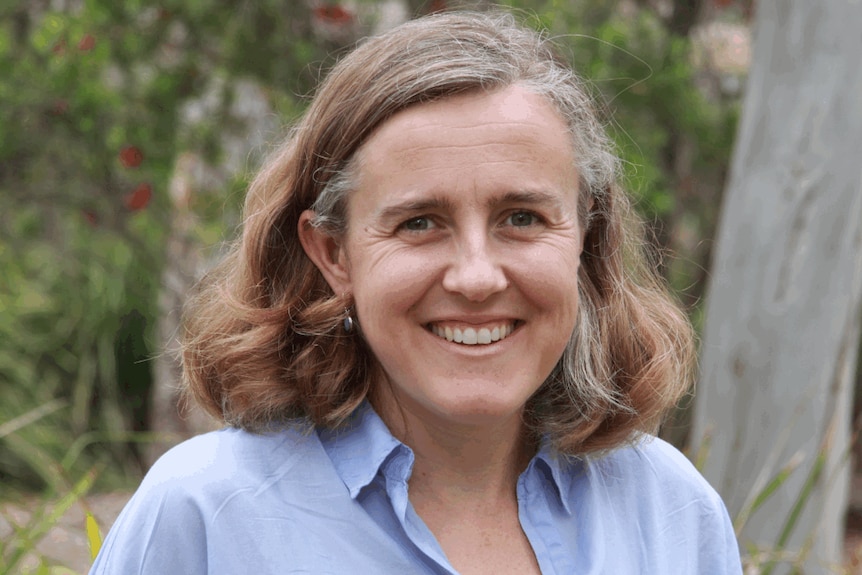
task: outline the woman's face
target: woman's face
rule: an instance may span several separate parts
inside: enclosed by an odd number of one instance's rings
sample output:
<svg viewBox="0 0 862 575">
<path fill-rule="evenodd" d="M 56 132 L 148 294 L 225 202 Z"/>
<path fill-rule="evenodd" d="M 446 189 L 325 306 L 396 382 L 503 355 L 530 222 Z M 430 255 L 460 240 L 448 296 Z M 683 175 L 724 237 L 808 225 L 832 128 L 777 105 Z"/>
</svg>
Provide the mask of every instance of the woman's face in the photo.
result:
<svg viewBox="0 0 862 575">
<path fill-rule="evenodd" d="M 443 423 L 480 424 L 519 418 L 527 399 L 539 388 L 561 356 L 575 326 L 578 306 L 577 275 L 583 240 L 577 213 L 578 180 L 566 125 L 545 99 L 516 85 L 497 92 L 470 94 L 412 107 L 390 118 L 368 139 L 359 152 L 358 187 L 348 199 L 348 231 L 339 245 L 329 250 L 334 263 L 325 274 L 336 293 L 352 293 L 360 330 L 385 372 L 387 379 L 375 391 L 382 405 L 398 405 L 402 413 Z"/>
</svg>

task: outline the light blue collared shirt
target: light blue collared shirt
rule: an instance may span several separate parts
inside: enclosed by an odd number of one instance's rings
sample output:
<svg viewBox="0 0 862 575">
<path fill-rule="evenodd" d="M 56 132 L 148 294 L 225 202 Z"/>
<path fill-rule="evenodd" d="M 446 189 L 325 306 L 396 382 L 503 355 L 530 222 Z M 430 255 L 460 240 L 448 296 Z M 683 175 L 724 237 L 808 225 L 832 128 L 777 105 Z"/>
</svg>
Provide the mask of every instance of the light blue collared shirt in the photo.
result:
<svg viewBox="0 0 862 575">
<path fill-rule="evenodd" d="M 90 575 L 387 574 L 451 575 L 456 573 L 434 537 L 408 501 L 408 482 L 413 466 L 413 451 L 395 438 L 367 403 L 354 414 L 349 427 L 338 432 L 287 430 L 258 435 L 231 428 L 192 438 L 171 450 L 156 463 L 113 526 Z M 662 440 L 650 438 L 633 447 L 621 448 L 599 459 L 565 458 L 544 446 L 520 476 L 517 487 L 520 520 L 543 574 L 741 575 L 739 552 L 724 503 L 682 454 Z"/>
</svg>

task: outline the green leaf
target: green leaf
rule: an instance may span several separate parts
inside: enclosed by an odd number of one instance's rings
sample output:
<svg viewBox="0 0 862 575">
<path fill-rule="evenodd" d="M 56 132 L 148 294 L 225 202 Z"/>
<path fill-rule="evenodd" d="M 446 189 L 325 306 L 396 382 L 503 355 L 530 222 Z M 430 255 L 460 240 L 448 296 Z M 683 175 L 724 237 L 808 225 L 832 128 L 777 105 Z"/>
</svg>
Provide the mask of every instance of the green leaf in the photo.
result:
<svg viewBox="0 0 862 575">
<path fill-rule="evenodd" d="M 102 539 L 99 527 L 97 521 L 93 515 L 88 511 L 86 514 L 86 526 L 85 526 L 87 538 L 91 556 L 91 560 L 95 560 L 101 548 L 102 543 Z"/>
</svg>

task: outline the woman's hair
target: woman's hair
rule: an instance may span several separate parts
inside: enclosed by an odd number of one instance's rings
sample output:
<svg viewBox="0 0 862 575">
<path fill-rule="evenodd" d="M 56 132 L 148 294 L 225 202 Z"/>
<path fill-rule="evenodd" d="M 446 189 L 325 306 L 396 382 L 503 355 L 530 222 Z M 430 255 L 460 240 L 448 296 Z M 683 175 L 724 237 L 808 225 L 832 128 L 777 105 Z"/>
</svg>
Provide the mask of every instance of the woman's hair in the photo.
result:
<svg viewBox="0 0 862 575">
<path fill-rule="evenodd" d="M 574 161 L 580 178 L 579 217 L 586 234 L 579 272 L 580 307 L 577 326 L 559 363 L 528 403 L 525 418 L 537 435 L 548 436 L 564 454 L 584 454 L 613 448 L 645 432 L 652 432 L 689 386 L 694 357 L 691 326 L 647 261 L 642 230 L 618 181 L 618 162 L 584 85 L 545 36 L 518 25 L 508 14 L 450 13 L 413 20 L 378 37 L 368 39 L 336 65 L 320 87 L 307 112 L 252 182 L 246 200 L 242 235 L 222 263 L 206 276 L 186 308 L 183 357 L 186 388 L 208 412 L 232 425 L 256 431 L 300 417 L 327 428 L 339 426 L 374 390 L 372 383 L 382 376 L 382 369 L 358 332 L 347 333 L 339 327 L 352 302 L 333 292 L 301 247 L 296 226 L 303 210 L 315 210 L 314 225 L 336 238 L 347 230 L 347 198 L 355 183 L 355 154 L 376 128 L 393 115 L 410 106 L 466 93 L 498 90 L 517 84 L 549 99 L 566 122 L 574 148 Z"/>
</svg>

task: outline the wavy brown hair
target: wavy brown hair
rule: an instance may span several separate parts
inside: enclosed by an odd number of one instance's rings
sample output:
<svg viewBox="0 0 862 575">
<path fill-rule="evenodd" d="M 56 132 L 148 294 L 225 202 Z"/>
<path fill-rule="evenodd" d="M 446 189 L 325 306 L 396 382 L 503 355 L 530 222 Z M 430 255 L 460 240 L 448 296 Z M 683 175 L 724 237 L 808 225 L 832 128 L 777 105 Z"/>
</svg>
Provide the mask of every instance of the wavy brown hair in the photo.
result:
<svg viewBox="0 0 862 575">
<path fill-rule="evenodd" d="M 618 163 L 584 84 L 544 35 L 518 25 L 508 14 L 449 13 L 415 20 L 361 44 L 334 67 L 319 89 L 304 117 L 260 170 L 246 197 L 242 235 L 222 263 L 205 277 L 186 308 L 183 359 L 186 388 L 207 411 L 231 425 L 255 431 L 300 418 L 319 426 L 335 427 L 344 422 L 365 398 L 373 400 L 374 386 L 383 372 L 359 333 L 346 333 L 339 327 L 351 302 L 334 293 L 301 247 L 296 226 L 304 209 L 315 210 L 314 225 L 337 238 L 349 224 L 346 199 L 353 188 L 356 153 L 372 132 L 395 113 L 410 106 L 470 92 L 499 90 L 517 83 L 551 101 L 568 126 L 580 180 L 579 215 L 586 234 L 579 275 L 580 305 L 577 328 L 555 369 L 527 405 L 525 418 L 536 434 L 547 435 L 564 454 L 585 454 L 613 448 L 644 432 L 654 432 L 666 412 L 689 387 L 694 353 L 691 326 L 649 263 L 644 249 L 643 230 L 618 182 Z"/>
</svg>

